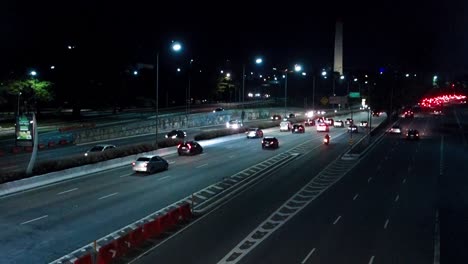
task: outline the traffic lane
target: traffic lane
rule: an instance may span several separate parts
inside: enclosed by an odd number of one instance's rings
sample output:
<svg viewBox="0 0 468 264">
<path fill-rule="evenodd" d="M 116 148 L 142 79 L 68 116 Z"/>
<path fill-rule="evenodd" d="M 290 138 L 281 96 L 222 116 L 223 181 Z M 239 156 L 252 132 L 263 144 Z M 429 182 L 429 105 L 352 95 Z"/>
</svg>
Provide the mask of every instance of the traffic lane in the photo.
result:
<svg viewBox="0 0 468 264">
<path fill-rule="evenodd" d="M 220 165 L 224 168 L 224 177 L 234 174 L 243 169 L 275 155 L 309 139 L 315 139 L 314 144 L 321 144 L 321 135 L 315 135 L 311 132 L 302 134 L 295 134 L 280 132 L 274 128 L 271 132 L 266 131 L 266 135 L 272 135 L 277 137 L 280 142 L 280 148 L 276 151 L 263 151 L 261 148 L 261 139 L 246 139 L 244 135 L 231 136 L 238 139 L 222 143 L 205 147 L 204 154 L 190 157 L 177 157 L 177 155 L 171 155 L 166 158 L 170 164 L 170 171 L 173 179 L 184 179 L 189 177 L 193 169 L 198 169 L 209 170 Z M 138 180 L 131 181 L 136 177 L 128 177 L 134 176 L 130 165 L 95 174 L 91 177 L 81 178 L 44 188 L 18 195 L 5 198 L 0 206 L 0 210 L 7 212 L 5 219 L 12 215 L 19 215 L 23 216 L 28 211 L 32 211 L 33 213 L 41 207 L 51 208 L 58 207 L 55 203 L 62 203 L 69 204 L 69 200 L 64 201 L 64 195 L 69 199 L 81 199 L 82 196 L 89 196 L 90 193 L 97 195 L 101 195 L 102 193 L 119 192 L 122 188 L 121 183 L 128 188 L 137 188 L 140 183 Z M 150 176 L 161 177 L 165 177 L 165 173 L 160 173 Z M 144 183 L 149 188 L 153 188 L 154 183 Z M 33 200 L 25 206 L 19 206 L 24 204 L 25 200 Z M 336 133 L 331 133 L 332 137 L 335 137 Z M 213 180 L 221 180 L 219 176 Z M 203 180 L 200 185 L 207 184 Z"/>
<path fill-rule="evenodd" d="M 332 145 L 319 145 L 317 149 L 309 153 L 272 173 L 265 179 L 205 216 L 177 235 L 161 244 L 154 250 L 135 263 L 216 263 L 240 241 L 247 234 L 275 209 L 287 199 L 294 192 L 305 184 L 331 161 L 348 148 L 347 136 L 336 137 Z M 185 254 L 173 254 L 179 252 L 182 247 Z"/>
<path fill-rule="evenodd" d="M 460 263 L 468 261 L 468 253 L 465 248 L 468 243 L 468 213 L 466 209 L 468 205 L 468 178 L 465 176 L 468 175 L 467 156 L 466 146 L 464 146 L 463 133 L 459 133 L 459 128 L 457 125 L 457 129 L 444 132 L 444 145 L 443 168 L 439 179 L 440 191 L 439 211 L 440 221 L 440 235 L 441 263 Z M 468 124 L 468 115 L 459 114 L 465 112 L 467 110 L 461 107 L 456 107 L 451 111 L 446 111 L 446 115 L 444 118 L 444 123 L 453 124 L 457 123 L 457 119 L 453 110 L 458 114 L 458 119 L 461 124 Z"/>
<path fill-rule="evenodd" d="M 112 190 L 118 191 L 120 182 L 126 181 L 125 177 L 131 175 L 130 165 L 99 173 L 93 173 L 92 175 L 42 188 L 5 198 L 0 206 L 0 210 L 6 211 L 10 214 L 17 214 L 20 207 L 23 213 L 28 210 L 34 210 L 41 206 L 50 206 L 50 203 L 60 202 L 64 194 L 68 197 L 79 198 L 83 192 L 90 192 L 98 194 Z M 203 158 L 183 157 L 177 158 L 173 155 L 168 158 L 172 172 L 175 165 L 175 173 L 181 177 L 186 177 L 186 171 L 190 171 L 190 167 L 195 163 L 199 166 L 205 165 L 210 167 L 218 165 L 226 160 L 210 161 L 211 157 L 221 157 L 229 151 L 228 160 L 235 159 L 235 160 L 223 164 L 226 169 L 226 175 L 230 173 L 233 174 L 243 167 L 237 167 L 239 162 L 247 167 L 263 160 L 277 154 L 277 151 L 269 152 L 262 152 L 261 156 L 255 155 L 256 152 L 261 150 L 259 139 L 247 139 L 243 135 L 231 136 L 237 138 L 238 142 L 227 142 L 223 143 L 219 146 L 213 146 L 205 147 L 205 153 L 209 154 Z M 299 134 L 291 135 L 285 132 L 279 132 L 275 129 L 265 130 L 266 135 L 270 135 L 277 136 L 280 141 L 280 152 L 285 148 L 291 147 L 309 138 L 308 134 L 318 139 L 317 144 L 321 144 L 321 134 L 313 132 L 308 129 L 304 135 Z M 335 136 L 335 132 L 342 133 L 343 129 L 332 129 L 331 133 L 332 141 Z M 25 207 L 25 201 L 30 200 Z M 176 172 L 179 168 L 181 173 Z M 185 164 L 185 168 L 180 166 Z M 132 182 L 127 184 L 136 184 Z"/>
<path fill-rule="evenodd" d="M 400 160 L 401 155 L 396 148 L 396 143 L 403 143 L 401 138 L 387 137 L 373 150 L 346 176 L 338 183 L 265 241 L 255 250 L 248 255 L 242 263 L 256 263 L 260 261 L 266 263 L 367 263 L 373 255 L 368 255 L 376 244 L 377 230 L 382 230 L 385 225 L 389 207 L 395 202 L 396 194 L 395 188 L 403 181 L 397 176 L 405 173 L 409 160 Z M 415 147 L 412 145 L 402 146 L 402 153 Z M 278 241 L 288 241 L 288 243 L 278 243 Z M 394 168 L 397 161 L 399 166 Z M 363 202 L 361 206 L 355 205 Z M 382 205 L 387 202 L 388 206 Z"/>
<path fill-rule="evenodd" d="M 11 236 L 19 238 L 14 240 L 14 245 L 21 245 L 34 252 L 36 257 L 41 260 L 45 259 L 50 260 L 49 248 L 43 246 L 53 246 L 57 252 L 65 254 L 71 245 L 77 248 L 97 238 L 113 231 L 141 218 L 206 186 L 219 180 L 226 175 L 226 168 L 216 170 L 205 168 L 197 175 L 193 175 L 192 166 L 188 166 L 184 174 L 175 174 L 184 181 L 174 180 L 174 184 L 165 184 L 149 177 L 137 177 L 138 182 L 134 181 L 123 184 L 114 183 L 112 187 L 105 189 L 106 193 L 101 193 L 86 192 L 84 198 L 81 191 L 66 193 L 71 196 L 78 196 L 78 199 L 62 201 L 55 204 L 46 200 L 46 204 L 41 207 L 37 207 L 28 211 L 36 214 L 34 218 L 31 214 L 26 219 L 19 215 L 11 216 L 7 219 L 2 219 L 2 225 L 9 226 L 16 226 L 32 220 L 39 219 L 27 224 L 21 229 L 12 229 L 20 232 L 10 232 L 2 234 L 3 241 L 8 240 Z M 301 143 L 306 135 L 290 135 L 290 133 L 283 133 L 275 132 L 286 138 L 293 138 Z M 12 260 L 21 262 L 25 256 L 20 251 Z M 17 250 L 9 247 L 9 243 L 4 243 L 2 251 L 8 252 Z M 213 155 L 220 158 L 219 163 L 224 163 L 225 159 L 221 155 Z M 261 153 L 273 155 L 276 151 L 265 151 Z M 256 161 L 247 155 L 247 160 L 256 164 Z M 321 147 L 321 136 L 315 142 Z M 48 231 L 46 236 L 36 230 Z M 233 165 L 235 172 L 239 171 L 238 166 Z M 261 146 L 251 146 L 259 151 Z M 43 241 L 43 244 L 36 244 L 37 240 Z M 167 180 L 173 177 L 165 178 L 161 177 L 160 180 Z M 209 179 L 209 182 L 202 182 L 203 179 Z M 238 150 L 244 153 L 243 147 Z M 15 208 L 7 208 L 11 211 Z M 83 226 L 83 223 L 91 224 Z M 59 257 L 60 253 L 54 256 Z M 100 188 L 96 188 L 98 192 Z"/>
</svg>

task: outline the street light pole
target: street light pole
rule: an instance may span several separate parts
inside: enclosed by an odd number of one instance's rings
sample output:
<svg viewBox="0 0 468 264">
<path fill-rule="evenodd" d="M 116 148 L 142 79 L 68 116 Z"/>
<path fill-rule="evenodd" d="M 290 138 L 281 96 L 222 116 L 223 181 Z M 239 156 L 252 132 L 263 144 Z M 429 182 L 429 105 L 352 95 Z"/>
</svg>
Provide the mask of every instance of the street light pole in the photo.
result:
<svg viewBox="0 0 468 264">
<path fill-rule="evenodd" d="M 240 100 L 241 103 L 243 108 L 244 108 L 245 90 L 245 64 L 243 64 L 242 73 L 242 95 L 241 93 L 242 98 Z"/>
<path fill-rule="evenodd" d="M 156 148 L 157 150 L 159 146 L 158 143 L 158 132 L 159 114 L 159 102 L 158 104 L 159 98 L 159 52 L 158 50 L 156 57 Z"/>
<path fill-rule="evenodd" d="M 284 116 L 286 117 L 287 112 L 286 108 L 287 110 L 287 82 L 288 74 L 288 70 L 286 70 L 285 77 L 285 92 L 284 107 Z"/>
<path fill-rule="evenodd" d="M 312 100 L 313 110 L 315 110 L 315 95 L 316 81 L 316 77 L 314 72 L 313 77 L 313 96 Z"/>
<path fill-rule="evenodd" d="M 18 117 L 20 114 L 20 97 L 22 93 L 20 92 L 18 93 L 18 97 L 17 112 Z"/>
</svg>

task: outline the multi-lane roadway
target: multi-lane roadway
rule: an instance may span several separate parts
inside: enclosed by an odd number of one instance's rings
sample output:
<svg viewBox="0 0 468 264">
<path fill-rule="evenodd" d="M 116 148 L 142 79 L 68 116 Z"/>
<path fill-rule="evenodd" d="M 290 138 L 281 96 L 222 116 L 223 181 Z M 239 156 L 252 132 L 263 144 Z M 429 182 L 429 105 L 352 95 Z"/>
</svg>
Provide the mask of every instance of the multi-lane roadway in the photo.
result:
<svg viewBox="0 0 468 264">
<path fill-rule="evenodd" d="M 413 118 L 399 120 L 403 130 L 403 135 L 385 134 L 371 151 L 356 161 L 337 161 L 323 172 L 324 167 L 343 149 L 345 138 L 338 139 L 328 149 L 312 152 L 278 170 L 268 178 L 199 219 L 131 263 L 361 263 L 466 263 L 468 259 L 466 249 L 468 228 L 466 224 L 468 218 L 466 212 L 468 180 L 468 167 L 466 163 L 466 128 L 468 117 L 466 109 L 450 108 L 443 117 L 419 113 Z M 409 141 L 404 138 L 407 128 L 419 129 L 421 137 L 419 141 Z M 308 191 L 301 191 L 305 186 Z"/>
<path fill-rule="evenodd" d="M 232 175 L 271 157 L 305 142 L 310 142 L 310 154 L 316 158 L 310 160 L 303 158 L 298 162 L 307 166 L 294 165 L 294 173 L 289 172 L 280 183 L 285 188 L 265 190 L 268 195 L 263 194 L 259 201 L 273 197 L 278 203 L 289 194 L 289 190 L 305 180 L 296 171 L 312 175 L 348 148 L 347 128 L 331 128 L 332 143 L 329 147 L 322 144 L 323 133 L 317 133 L 314 128 L 306 128 L 306 134 L 293 134 L 279 131 L 279 127 L 265 130 L 265 135 L 276 136 L 280 142 L 280 148 L 276 150 L 261 150 L 261 139 L 246 139 L 244 135 L 235 135 L 220 139 L 200 143 L 204 148 L 204 154 L 191 157 L 179 157 L 173 153 L 165 156 L 170 165 L 169 170 L 151 175 L 137 175 L 132 172 L 131 165 L 88 175 L 80 178 L 25 192 L 0 198 L 0 210 L 2 214 L 0 225 L 3 230 L 0 234 L 0 252 L 7 252 L 1 263 L 43 263 L 57 258 L 152 213 L 228 176 Z M 363 112 L 355 115 L 355 120 L 365 120 L 368 114 Z M 373 124 L 377 125 L 383 118 L 375 118 Z M 275 176 L 268 180 L 279 179 Z"/>
</svg>

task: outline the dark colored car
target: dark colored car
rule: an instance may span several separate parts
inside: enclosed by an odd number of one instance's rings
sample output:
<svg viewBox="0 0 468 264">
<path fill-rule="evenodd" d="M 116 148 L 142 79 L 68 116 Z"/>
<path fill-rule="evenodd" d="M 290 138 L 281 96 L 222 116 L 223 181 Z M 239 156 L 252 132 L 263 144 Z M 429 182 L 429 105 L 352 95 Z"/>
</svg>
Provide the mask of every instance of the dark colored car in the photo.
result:
<svg viewBox="0 0 468 264">
<path fill-rule="evenodd" d="M 352 124 L 350 125 L 349 125 L 348 129 L 348 133 L 358 133 L 358 127 L 356 125 Z"/>
<path fill-rule="evenodd" d="M 349 118 L 347 118 L 345 122 L 346 125 L 354 124 L 352 123 L 354 122 L 353 119 Z"/>
<path fill-rule="evenodd" d="M 280 115 L 274 114 L 276 115 L 271 116 L 271 120 L 274 121 L 280 121 L 281 119 L 281 115 Z"/>
<path fill-rule="evenodd" d="M 246 132 L 244 133 L 246 133 L 246 137 L 249 138 L 262 138 L 263 136 L 263 131 L 259 128 L 251 128 Z"/>
<path fill-rule="evenodd" d="M 264 137 L 262 141 L 262 148 L 278 148 L 279 146 L 279 142 L 277 138 L 275 137 Z"/>
<path fill-rule="evenodd" d="M 418 140 L 419 138 L 419 131 L 415 129 L 410 129 L 407 131 L 406 138 L 407 139 L 411 140 L 415 139 L 413 140 Z"/>
<path fill-rule="evenodd" d="M 299 124 L 294 124 L 291 131 L 293 132 L 291 133 L 304 133 L 305 131 L 305 129 L 303 125 Z"/>
<path fill-rule="evenodd" d="M 193 155 L 200 154 L 204 151 L 203 150 L 202 146 L 198 143 L 194 141 L 186 141 L 186 142 L 179 144 L 177 150 L 178 150 L 178 154 L 179 156 L 184 155 Z"/>
<path fill-rule="evenodd" d="M 344 122 L 342 120 L 338 120 L 334 122 L 334 127 L 344 127 Z"/>
<path fill-rule="evenodd" d="M 304 121 L 304 125 L 307 126 L 315 126 L 315 121 L 312 119 L 308 118 L 308 119 Z"/>
<path fill-rule="evenodd" d="M 408 110 L 404 112 L 404 117 L 407 118 L 413 118 L 414 116 L 414 112 L 410 110 Z"/>
<path fill-rule="evenodd" d="M 291 113 L 289 114 L 289 118 L 295 118 L 296 117 L 295 114 Z"/>
<path fill-rule="evenodd" d="M 222 108 L 217 108 L 213 110 L 213 113 L 220 112 L 221 112 L 225 110 Z"/>
<path fill-rule="evenodd" d="M 145 172 L 150 174 L 154 172 L 159 171 L 167 170 L 169 165 L 167 161 L 161 157 L 156 155 L 146 155 L 140 157 L 134 162 L 132 163 L 132 167 L 133 171 L 138 172 Z"/>
<path fill-rule="evenodd" d="M 176 138 L 180 138 L 182 139 L 186 137 L 186 132 L 185 132 L 181 130 L 173 130 L 171 131 L 165 135 L 165 138 L 176 139 Z"/>
</svg>

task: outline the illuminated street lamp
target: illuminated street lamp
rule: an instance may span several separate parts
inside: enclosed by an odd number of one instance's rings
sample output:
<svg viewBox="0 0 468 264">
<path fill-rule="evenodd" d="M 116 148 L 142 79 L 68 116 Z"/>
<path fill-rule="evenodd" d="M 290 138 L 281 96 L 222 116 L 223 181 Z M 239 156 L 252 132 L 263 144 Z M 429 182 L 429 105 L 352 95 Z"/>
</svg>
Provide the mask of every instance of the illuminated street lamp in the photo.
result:
<svg viewBox="0 0 468 264">
<path fill-rule="evenodd" d="M 180 43 L 176 42 L 173 42 L 173 43 L 172 47 L 173 51 L 177 52 L 181 51 L 182 47 Z"/>
<path fill-rule="evenodd" d="M 327 73 L 324 69 L 321 74 L 323 74 L 321 75 L 325 77 L 327 74 Z"/>
<path fill-rule="evenodd" d="M 298 72 L 302 71 L 302 66 L 298 64 L 296 64 L 294 68 L 296 72 Z"/>
<path fill-rule="evenodd" d="M 263 61 L 262 58 L 257 58 L 255 61 L 256 64 L 262 64 Z"/>
<path fill-rule="evenodd" d="M 33 71 L 30 71 L 30 75 L 34 77 L 35 75 L 36 77 L 37 73 L 35 70 L 31 70 Z"/>
<path fill-rule="evenodd" d="M 340 77 L 341 80 L 344 80 L 345 78 L 344 74 L 343 76 L 342 74 Z"/>
</svg>

